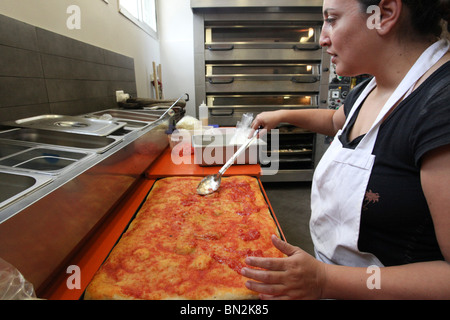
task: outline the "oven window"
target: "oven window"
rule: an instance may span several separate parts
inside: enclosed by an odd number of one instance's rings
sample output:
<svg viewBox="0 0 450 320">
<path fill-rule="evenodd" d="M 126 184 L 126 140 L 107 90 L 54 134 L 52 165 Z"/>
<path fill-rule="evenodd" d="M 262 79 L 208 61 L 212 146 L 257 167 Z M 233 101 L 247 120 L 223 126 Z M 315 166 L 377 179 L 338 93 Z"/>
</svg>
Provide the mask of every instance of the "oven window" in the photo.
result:
<svg viewBox="0 0 450 320">
<path fill-rule="evenodd" d="M 316 97 L 304 95 L 278 95 L 256 96 L 250 96 L 213 96 L 208 97 L 208 104 L 212 106 L 234 106 L 238 105 L 245 106 L 312 106 L 317 104 Z"/>
<path fill-rule="evenodd" d="M 312 43 L 317 42 L 318 34 L 318 30 L 312 27 L 282 27 L 266 26 L 256 27 L 237 26 L 233 27 L 211 27 L 210 42 L 232 42 L 237 43 L 241 42 L 244 43 L 265 42 L 272 43 L 283 42 L 306 43 Z"/>
<path fill-rule="evenodd" d="M 318 66 L 316 65 L 299 64 L 287 65 L 262 65 L 257 64 L 253 65 L 208 65 L 206 74 L 207 76 L 218 75 L 312 75 L 318 73 Z"/>
</svg>

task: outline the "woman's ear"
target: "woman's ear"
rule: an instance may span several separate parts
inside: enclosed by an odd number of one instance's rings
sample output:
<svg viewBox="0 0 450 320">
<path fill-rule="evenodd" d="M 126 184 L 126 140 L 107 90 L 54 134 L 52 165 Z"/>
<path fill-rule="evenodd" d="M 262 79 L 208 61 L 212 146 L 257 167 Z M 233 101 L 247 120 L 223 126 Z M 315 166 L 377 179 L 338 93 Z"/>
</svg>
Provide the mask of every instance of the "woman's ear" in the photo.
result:
<svg viewBox="0 0 450 320">
<path fill-rule="evenodd" d="M 397 27 L 398 29 L 402 15 L 403 7 L 402 0 L 381 0 L 379 6 L 379 15 L 380 13 L 379 24 L 376 29 L 379 35 L 383 36 L 388 34 Z"/>
</svg>

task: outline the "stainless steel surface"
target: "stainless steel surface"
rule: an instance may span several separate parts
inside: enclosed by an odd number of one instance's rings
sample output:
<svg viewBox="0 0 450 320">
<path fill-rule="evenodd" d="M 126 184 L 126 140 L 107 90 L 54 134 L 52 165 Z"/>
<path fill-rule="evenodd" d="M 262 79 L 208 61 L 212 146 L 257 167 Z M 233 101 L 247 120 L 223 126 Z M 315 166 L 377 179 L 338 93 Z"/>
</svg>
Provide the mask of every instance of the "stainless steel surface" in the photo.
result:
<svg viewBox="0 0 450 320">
<path fill-rule="evenodd" d="M 264 24 L 258 25 L 254 23 L 243 22 L 232 25 L 222 25 L 208 26 L 205 30 L 205 48 L 212 51 L 227 51 L 235 49 L 284 49 L 312 51 L 320 50 L 321 48 L 319 44 L 320 28 L 319 22 L 302 22 L 290 23 L 285 25 L 279 22 L 265 21 Z"/>
<path fill-rule="evenodd" d="M 47 176 L 35 174 L 3 171 L 0 168 L 0 223 L 7 217 L 1 213 L 1 210 L 5 208 L 13 203 L 19 199 L 35 191 L 51 182 L 51 178 Z"/>
<path fill-rule="evenodd" d="M 284 7 L 294 7 L 296 6 L 303 7 L 307 6 L 312 7 L 322 7 L 323 3 L 323 0 L 277 0 L 275 3 L 274 0 L 191 0 L 191 8 L 197 9 L 212 8 L 231 8 L 235 7 L 239 8 L 258 7 L 271 7 L 275 6 Z"/>
<path fill-rule="evenodd" d="M 217 77 L 226 77 L 252 80 L 256 78 L 262 80 L 292 79 L 293 77 L 306 78 L 305 82 L 315 82 L 316 78 L 320 75 L 320 67 L 318 63 L 312 63 L 308 64 L 302 63 L 295 63 L 285 64 L 281 63 L 265 64 L 254 63 L 252 64 L 206 64 L 206 77 L 208 80 Z"/>
<path fill-rule="evenodd" d="M 15 154 L 29 149 L 30 147 L 25 145 L 17 144 L 16 144 L 12 142 L 1 141 L 0 144 L 0 159 L 10 156 Z"/>
<path fill-rule="evenodd" d="M 33 147 L 28 149 L 0 159 L 0 166 L 4 166 L 8 168 L 17 169 L 25 169 L 29 171 L 53 174 L 58 174 L 65 170 L 69 169 L 84 159 L 93 155 L 92 153 L 70 151 L 53 148 L 41 147 Z M 4 144 L 0 141 L 0 149 Z"/>
<path fill-rule="evenodd" d="M 247 108 L 251 109 L 258 108 L 264 108 L 264 110 L 286 108 L 292 108 L 296 109 L 305 108 L 317 108 L 319 103 L 319 98 L 317 94 L 301 93 L 294 93 L 288 94 L 276 93 L 274 94 L 242 94 L 230 95 L 220 94 L 208 95 L 207 105 L 213 108 Z"/>
<path fill-rule="evenodd" d="M 320 61 L 322 49 L 319 44 L 320 28 L 320 21 L 310 21 L 306 22 L 298 21 L 285 25 L 277 21 L 264 20 L 264 25 L 257 25 L 252 21 L 242 21 L 226 24 L 218 21 L 216 26 L 212 21 L 211 25 L 205 26 L 205 40 L 204 49 L 205 61 L 225 61 L 232 63 L 235 61 L 244 61 L 252 63 L 256 61 L 263 61 L 268 62 L 275 61 L 281 63 L 304 61 Z"/>
<path fill-rule="evenodd" d="M 120 121 L 126 123 L 125 127 L 142 127 L 146 126 L 150 122 L 157 120 L 159 117 L 159 115 L 153 114 L 148 114 L 131 111 L 122 110 L 114 109 L 107 109 L 107 110 L 96 112 L 86 115 L 86 117 L 98 117 L 96 118 L 105 117 L 111 117 Z"/>
<path fill-rule="evenodd" d="M 218 65 L 212 64 L 207 64 L 206 71 L 206 89 L 209 95 L 223 92 L 246 93 L 250 92 L 254 94 L 258 93 L 275 92 L 318 92 L 320 84 L 320 67 L 318 63 L 304 64 L 222 64 Z"/>
<path fill-rule="evenodd" d="M 221 182 L 221 178 L 226 171 L 236 160 L 242 153 L 245 150 L 249 147 L 252 142 L 254 142 L 258 135 L 259 129 L 254 132 L 253 136 L 245 143 L 241 145 L 236 152 L 222 167 L 217 174 L 209 175 L 202 179 L 197 188 L 197 193 L 201 195 L 207 195 L 212 193 L 218 190 Z"/>
<path fill-rule="evenodd" d="M 28 281 L 33 284 L 38 294 L 51 282 L 56 273 L 63 274 L 68 266 L 66 263 L 71 256 L 95 231 L 116 207 L 122 198 L 133 189 L 134 185 L 153 161 L 161 154 L 168 144 L 166 131 L 173 118 L 166 115 L 160 120 L 161 111 L 157 120 L 150 121 L 146 126 L 139 128 L 120 129 L 109 136 L 104 137 L 29 129 L 14 129 L 1 132 L 0 147 L 0 161 L 7 165 L 18 163 L 29 164 L 33 169 L 2 166 L 0 170 L 0 189 L 2 205 L 0 209 L 0 256 L 18 268 Z M 49 174 L 52 170 L 57 168 L 59 164 L 55 163 L 47 168 L 41 167 L 42 159 L 32 154 L 36 149 L 57 149 L 67 152 L 58 154 L 63 158 L 79 160 L 74 164 L 70 164 L 65 169 Z M 84 158 L 68 157 L 81 153 L 88 153 L 92 155 Z M 106 148 L 101 152 L 93 152 L 99 148 Z M 53 158 L 45 158 L 46 162 L 56 160 Z M 35 165 L 44 171 L 37 172 Z"/>
<path fill-rule="evenodd" d="M 51 182 L 48 186 L 22 199 L 13 206 L 8 207 L 6 211 L 0 211 L 3 217 L 0 221 L 0 225 L 6 219 L 10 218 L 28 206 L 29 203 L 33 203 L 44 198 L 50 193 L 54 192 L 58 193 L 60 187 L 72 179 L 76 180 L 77 176 L 87 171 L 97 171 L 102 163 L 109 165 L 123 162 L 123 166 L 108 169 L 102 168 L 101 173 L 107 175 L 111 174 L 120 177 L 123 173 L 134 181 L 168 144 L 166 132 L 169 119 L 167 118 L 151 123 L 147 130 L 136 130 L 124 137 L 116 143 L 102 153 L 93 153 L 88 149 L 76 150 L 72 148 L 60 149 L 31 143 L 25 144 L 30 148 L 26 151 L 17 153 L 0 159 L 0 170 L 14 174 L 23 174 L 33 176 L 48 176 Z M 87 141 L 95 137 L 90 136 L 83 136 Z M 65 166 L 69 166 L 68 170 L 63 170 Z M 60 198 L 64 199 L 65 191 Z M 44 157 L 36 156 L 46 154 Z M 0 141 L 0 146 L 4 141 Z"/>
<path fill-rule="evenodd" d="M 102 153 L 120 142 L 121 138 L 110 136 L 94 136 L 63 132 L 59 132 L 27 128 L 18 128 L 1 132 L 0 133 L 0 140 L 9 140 L 17 142 L 21 142 L 60 146 L 69 148 L 73 148 L 93 151 L 98 153 Z"/>
<path fill-rule="evenodd" d="M 5 123 L 7 125 L 18 127 L 37 129 L 73 133 L 92 135 L 99 136 L 104 136 L 108 135 L 124 126 L 126 124 L 120 122 L 89 118 L 78 116 L 72 116 L 47 114 L 13 121 Z"/>
<path fill-rule="evenodd" d="M 289 109 L 293 110 L 298 109 L 317 108 L 319 103 L 319 98 L 317 94 L 286 94 L 278 93 L 276 94 L 237 94 L 233 95 L 221 94 L 210 94 L 207 98 L 207 103 L 210 123 L 217 124 L 220 126 L 234 126 L 242 118 L 243 114 L 248 113 L 258 114 L 261 110 L 268 111 L 272 111 L 282 109 Z"/>
<path fill-rule="evenodd" d="M 197 187 L 197 193 L 200 195 L 208 195 L 213 193 L 219 189 L 221 181 L 221 176 L 218 172 L 217 174 L 212 174 L 207 176 L 203 178 Z"/>
<path fill-rule="evenodd" d="M 308 1 L 255 2 L 251 3 L 238 1 L 225 2 L 215 1 L 194 1 L 193 5 L 194 17 L 194 44 L 196 79 L 196 106 L 206 99 L 208 108 L 208 123 L 234 127 L 244 113 L 252 113 L 256 117 L 259 112 L 285 109 L 328 108 L 328 82 L 330 70 L 330 60 L 325 50 L 320 47 L 319 40 L 323 19 L 321 10 L 322 2 Z M 324 152 L 322 136 L 306 132 L 290 133 L 282 132 L 287 124 L 281 124 L 279 128 L 279 150 L 272 150 L 268 140 L 267 149 L 279 156 L 271 158 L 269 162 L 277 166 L 262 164 L 262 181 L 310 181 L 315 167 Z M 291 140 L 294 136 L 297 140 L 296 145 L 291 145 Z M 300 153 L 295 150 L 309 150 Z"/>
<path fill-rule="evenodd" d="M 214 60 L 227 61 L 245 61 L 247 62 L 253 60 L 275 60 L 294 61 L 299 59 L 306 60 L 315 60 L 319 59 L 321 55 L 320 50 L 311 51 L 311 50 L 300 51 L 281 49 L 262 50 L 244 49 L 240 49 L 225 51 L 212 51 L 207 49 L 204 53 L 205 58 L 210 61 Z"/>
</svg>

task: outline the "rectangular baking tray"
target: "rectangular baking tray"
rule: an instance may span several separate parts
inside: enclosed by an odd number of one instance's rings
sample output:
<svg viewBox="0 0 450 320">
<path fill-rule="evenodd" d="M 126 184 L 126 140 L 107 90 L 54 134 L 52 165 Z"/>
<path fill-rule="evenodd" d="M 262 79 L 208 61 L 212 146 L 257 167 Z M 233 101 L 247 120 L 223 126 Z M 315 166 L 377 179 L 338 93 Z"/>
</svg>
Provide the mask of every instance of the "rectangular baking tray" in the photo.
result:
<svg viewBox="0 0 450 320">
<path fill-rule="evenodd" d="M 153 188 L 158 180 L 164 179 L 172 176 L 167 177 L 159 178 L 154 181 L 149 188 L 145 193 L 145 195 L 140 203 L 137 207 L 133 212 L 134 212 L 132 216 L 129 220 L 127 225 L 123 229 L 120 235 L 117 239 L 114 244 L 109 251 L 102 263 L 103 264 L 109 257 L 111 253 L 122 238 L 123 236 L 129 228 L 131 224 L 138 214 L 143 206 L 146 202 Z M 267 195 L 263 187 L 260 179 L 253 177 L 257 179 L 260 190 L 264 198 L 266 203 L 267 203 L 269 212 L 276 226 L 279 233 L 280 237 L 283 241 L 287 241 L 284 234 L 274 212 Z M 80 298 L 83 299 L 84 291 L 83 294 Z"/>
</svg>

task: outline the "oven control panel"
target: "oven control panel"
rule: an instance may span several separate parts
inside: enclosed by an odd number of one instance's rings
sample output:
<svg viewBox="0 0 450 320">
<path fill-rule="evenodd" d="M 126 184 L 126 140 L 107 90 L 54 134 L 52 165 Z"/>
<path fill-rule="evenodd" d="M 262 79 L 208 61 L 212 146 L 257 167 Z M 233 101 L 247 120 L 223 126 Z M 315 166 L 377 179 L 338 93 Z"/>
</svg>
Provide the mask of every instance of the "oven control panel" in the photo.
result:
<svg viewBox="0 0 450 320">
<path fill-rule="evenodd" d="M 350 89 L 350 83 L 344 83 L 338 82 L 340 83 L 331 83 L 329 86 L 329 98 L 328 105 L 330 109 L 339 109 L 343 104 L 348 93 Z"/>
<path fill-rule="evenodd" d="M 331 109 L 339 109 L 343 104 L 351 88 L 351 80 L 353 80 L 349 77 L 342 77 L 337 75 L 335 69 L 335 65 L 331 64 L 328 98 L 328 107 Z"/>
</svg>

